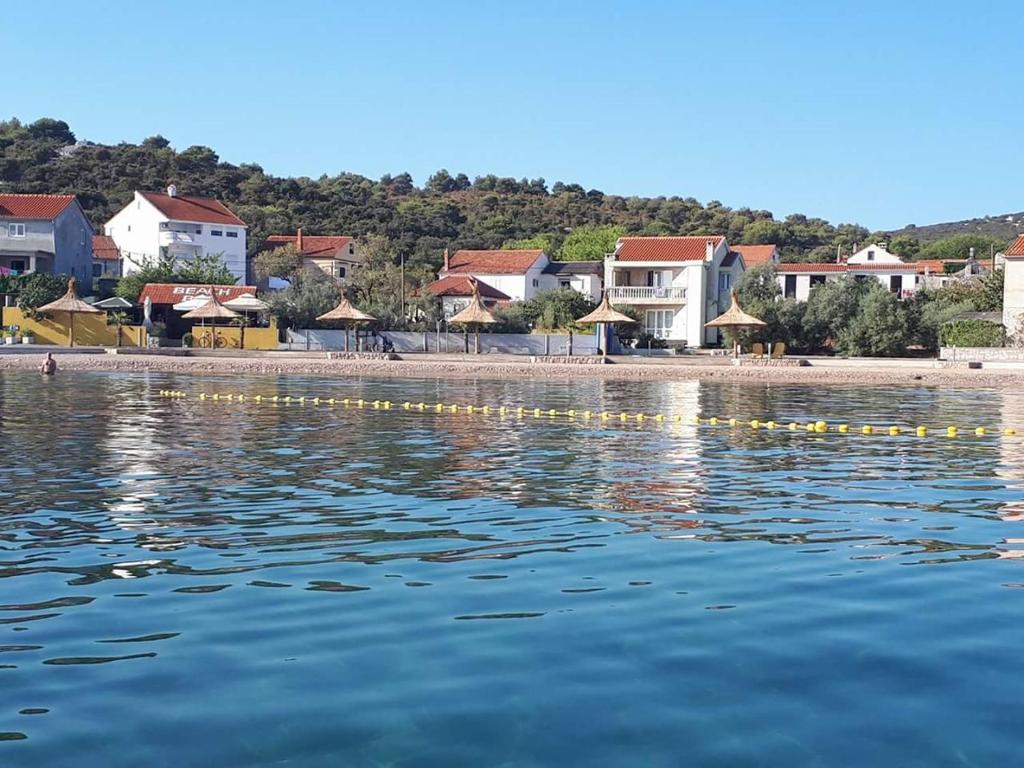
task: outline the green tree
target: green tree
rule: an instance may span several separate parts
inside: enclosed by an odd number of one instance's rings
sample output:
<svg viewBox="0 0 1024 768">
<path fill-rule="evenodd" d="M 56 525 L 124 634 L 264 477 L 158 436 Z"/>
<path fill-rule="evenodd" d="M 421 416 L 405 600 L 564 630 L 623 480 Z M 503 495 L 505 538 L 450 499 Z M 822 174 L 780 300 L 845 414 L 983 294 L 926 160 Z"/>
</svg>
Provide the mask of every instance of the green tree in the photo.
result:
<svg viewBox="0 0 1024 768">
<path fill-rule="evenodd" d="M 845 353 L 854 356 L 873 356 L 886 357 L 903 355 L 913 340 L 913 322 L 907 304 L 903 302 L 892 292 L 887 290 L 877 280 L 870 280 L 871 284 L 860 305 L 860 311 L 850 324 L 839 333 L 839 349 Z"/>
<path fill-rule="evenodd" d="M 551 257 L 555 254 L 558 247 L 558 235 L 554 233 L 542 233 L 530 237 L 517 239 L 507 239 L 499 246 L 503 249 L 519 250 L 518 249 L 541 249 Z"/>
<path fill-rule="evenodd" d="M 253 262 L 254 270 L 258 278 L 267 279 L 272 277 L 291 280 L 302 270 L 304 262 L 304 256 L 295 244 L 289 243 L 283 246 L 267 251 L 262 251 L 255 256 Z"/>
<path fill-rule="evenodd" d="M 809 347 L 817 349 L 824 348 L 830 340 L 834 343 L 838 341 L 843 331 L 849 328 L 859 313 L 861 302 L 870 287 L 867 281 L 860 281 L 847 274 L 836 280 L 829 280 L 812 288 L 809 294 L 803 320 L 804 331 Z"/>
<path fill-rule="evenodd" d="M 267 299 L 270 314 L 277 318 L 281 326 L 299 329 L 316 327 L 316 318 L 334 308 L 340 300 L 339 286 L 319 270 L 309 270 L 300 274 L 290 286 L 282 290 L 268 294 Z"/>
<path fill-rule="evenodd" d="M 987 260 L 992 252 L 999 252 L 1008 244 L 1004 241 L 987 235 L 977 234 L 959 234 L 932 242 L 922 247 L 917 255 L 919 259 L 967 259 L 973 247 L 975 257 L 979 260 Z"/>
<path fill-rule="evenodd" d="M 197 256 L 187 261 L 180 262 L 175 269 L 176 282 L 186 283 L 216 285 L 234 285 L 238 280 L 224 262 L 222 253 L 211 253 Z"/>
<path fill-rule="evenodd" d="M 572 288 L 561 288 L 541 292 L 524 303 L 523 314 L 534 328 L 548 330 L 568 330 L 577 328 L 576 319 L 590 313 L 597 305 L 586 296 Z"/>
<path fill-rule="evenodd" d="M 565 239 L 559 253 L 559 259 L 566 261 L 578 261 L 603 260 L 605 255 L 614 251 L 617 240 L 625 234 L 625 228 L 618 226 L 582 226 L 574 229 Z"/>
<path fill-rule="evenodd" d="M 20 278 L 17 290 L 17 305 L 31 317 L 38 317 L 36 309 L 62 297 L 67 290 L 69 279 L 67 275 L 55 275 L 40 273 L 33 273 Z"/>
<path fill-rule="evenodd" d="M 149 283 L 167 283 L 180 282 L 176 279 L 175 270 L 175 259 L 163 253 L 157 260 L 143 260 L 138 270 L 121 278 L 115 289 L 115 295 L 132 302 L 137 302 L 140 294 L 144 286 Z"/>
</svg>

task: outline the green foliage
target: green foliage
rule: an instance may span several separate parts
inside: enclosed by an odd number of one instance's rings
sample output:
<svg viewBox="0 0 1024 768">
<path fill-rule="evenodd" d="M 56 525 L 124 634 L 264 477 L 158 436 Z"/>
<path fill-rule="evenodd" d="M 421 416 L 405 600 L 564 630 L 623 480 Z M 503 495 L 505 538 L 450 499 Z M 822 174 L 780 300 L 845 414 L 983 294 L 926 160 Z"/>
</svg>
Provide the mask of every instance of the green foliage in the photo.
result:
<svg viewBox="0 0 1024 768">
<path fill-rule="evenodd" d="M 440 316 L 440 303 L 430 295 L 424 295 L 421 290 L 414 290 L 432 281 L 433 273 L 423 264 L 406 265 L 404 286 L 405 294 L 403 315 L 403 290 L 402 271 L 398 262 L 399 256 L 394 242 L 383 236 L 369 236 L 360 240 L 359 249 L 365 260 L 362 266 L 352 270 L 348 282 L 351 299 L 360 309 L 376 317 L 378 326 L 385 330 L 413 328 L 429 330 Z M 415 323 L 410 323 L 409 318 L 416 318 Z"/>
<path fill-rule="evenodd" d="M 922 247 L 917 254 L 919 259 L 965 259 L 969 257 L 971 248 L 975 249 L 975 257 L 979 260 L 984 260 L 989 258 L 992 251 L 998 252 L 1006 246 L 1006 242 L 988 235 L 976 234 L 959 234 L 930 243 Z"/>
<path fill-rule="evenodd" d="M 590 313 L 597 306 L 588 297 L 573 289 L 562 288 L 541 292 L 531 299 L 523 303 L 523 315 L 534 328 L 546 330 L 561 330 L 579 328 L 576 319 Z"/>
<path fill-rule="evenodd" d="M 625 234 L 625 229 L 620 226 L 584 226 L 575 228 L 565 239 L 558 255 L 559 260 L 568 261 L 586 261 L 603 260 L 606 254 L 614 251 L 617 240 Z"/>
<path fill-rule="evenodd" d="M 912 342 L 914 333 L 913 320 L 907 305 L 892 292 L 887 290 L 877 280 L 870 280 L 871 285 L 861 300 L 859 312 L 850 324 L 839 332 L 839 349 L 846 354 L 853 356 L 870 356 L 883 357 L 904 355 Z"/>
<path fill-rule="evenodd" d="M 253 261 L 254 270 L 258 278 L 265 279 L 273 277 L 290 280 L 303 268 L 304 258 L 302 253 L 295 244 L 289 243 L 278 248 L 258 253 Z"/>
<path fill-rule="evenodd" d="M 269 308 L 269 313 L 278 319 L 280 326 L 299 329 L 316 327 L 317 322 L 316 318 L 332 309 L 338 304 L 340 297 L 338 286 L 319 270 L 309 270 L 298 276 L 288 288 L 268 294 L 266 298 Z"/>
<path fill-rule="evenodd" d="M 1005 339 L 1004 329 L 1001 323 L 992 322 L 980 319 L 963 319 L 951 322 L 943 326 L 941 333 L 942 344 L 946 346 L 969 347 L 999 347 L 1003 346 Z"/>
<path fill-rule="evenodd" d="M 668 342 L 664 339 L 655 336 L 645 331 L 641 331 L 635 338 L 634 348 L 639 350 L 658 349 L 668 349 Z"/>
<path fill-rule="evenodd" d="M 507 240 L 500 245 L 501 249 L 542 249 L 549 257 L 554 258 L 560 246 L 561 241 L 559 235 L 552 233 L 540 233 L 527 238 L 511 239 Z"/>
<path fill-rule="evenodd" d="M 182 345 L 185 347 L 194 347 L 195 343 L 194 335 L 190 332 L 185 332 L 182 337 Z"/>
<path fill-rule="evenodd" d="M 905 261 L 910 261 L 917 258 L 921 248 L 919 241 L 916 237 L 909 235 L 898 235 L 889 241 L 887 250 L 896 255 Z"/>
<path fill-rule="evenodd" d="M 34 317 L 38 308 L 58 299 L 67 292 L 68 280 L 68 275 L 54 275 L 39 273 L 33 273 L 25 276 L 19 276 L 17 288 L 17 304 L 20 309 L 25 310 L 30 317 Z"/>
<path fill-rule="evenodd" d="M 139 270 L 120 279 L 115 290 L 115 295 L 136 303 L 143 288 L 148 283 L 182 283 L 212 285 L 234 285 L 237 279 L 226 266 L 219 254 L 207 254 L 188 262 L 177 262 L 174 257 L 163 254 L 157 260 L 143 261 Z"/>
<path fill-rule="evenodd" d="M 859 281 L 847 274 L 837 280 L 831 280 L 812 288 L 809 294 L 803 320 L 805 337 L 810 348 L 818 349 L 826 347 L 829 341 L 837 341 L 844 330 L 850 327 L 860 311 L 860 305 L 870 286 L 866 281 Z"/>
</svg>

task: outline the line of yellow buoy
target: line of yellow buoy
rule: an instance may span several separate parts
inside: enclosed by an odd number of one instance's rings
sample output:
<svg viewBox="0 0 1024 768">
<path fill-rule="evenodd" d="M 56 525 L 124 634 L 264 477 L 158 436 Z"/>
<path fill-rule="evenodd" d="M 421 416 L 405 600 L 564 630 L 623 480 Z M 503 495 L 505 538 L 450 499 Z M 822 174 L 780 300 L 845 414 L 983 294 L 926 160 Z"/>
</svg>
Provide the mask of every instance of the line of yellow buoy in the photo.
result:
<svg viewBox="0 0 1024 768">
<path fill-rule="evenodd" d="M 512 406 L 466 405 L 407 401 L 399 403 L 388 400 L 371 400 L 360 398 L 330 398 L 281 395 L 209 394 L 202 393 L 192 398 L 202 401 L 249 402 L 260 404 L 305 404 L 386 410 L 397 408 L 407 411 L 474 414 L 542 418 L 540 417 L 622 422 L 687 423 L 714 427 L 747 428 L 754 430 L 784 430 L 792 432 L 876 435 L 927 437 L 934 434 L 956 439 L 962 431 L 954 425 L 932 431 L 924 425 L 911 428 L 895 425 L 880 427 L 866 424 L 854 429 L 847 423 L 830 424 L 822 420 L 811 422 L 781 422 L 712 417 L 693 417 L 688 420 L 681 415 L 673 415 L 583 410 L 560 410 Z M 980 438 L 987 435 L 1011 437 L 1018 433 L 1012 428 L 990 430 L 982 425 L 966 432 Z M 189 398 L 188 393 L 177 390 L 159 390 L 159 396 L 167 398 Z"/>
</svg>

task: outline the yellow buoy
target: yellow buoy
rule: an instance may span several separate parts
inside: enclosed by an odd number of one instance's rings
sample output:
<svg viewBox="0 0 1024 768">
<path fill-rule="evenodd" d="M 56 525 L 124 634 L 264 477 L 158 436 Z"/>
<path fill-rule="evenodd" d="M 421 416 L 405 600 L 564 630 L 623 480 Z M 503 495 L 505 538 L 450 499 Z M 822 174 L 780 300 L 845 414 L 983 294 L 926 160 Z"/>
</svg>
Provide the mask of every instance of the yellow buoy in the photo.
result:
<svg viewBox="0 0 1024 768">
<path fill-rule="evenodd" d="M 654 420 L 659 422 L 664 421 L 665 416 L 661 414 L 657 414 L 654 416 Z"/>
<path fill-rule="evenodd" d="M 602 411 L 600 415 L 601 420 L 608 420 L 610 417 L 610 413 L 606 411 Z"/>
<path fill-rule="evenodd" d="M 763 425 L 768 429 L 772 429 L 776 428 L 777 424 L 772 420 L 770 420 Z"/>
<path fill-rule="evenodd" d="M 558 415 L 558 412 L 554 409 L 549 409 L 548 412 L 548 416 L 553 417 Z"/>
<path fill-rule="evenodd" d="M 761 425 L 759 421 L 755 419 L 751 420 L 749 424 L 752 429 L 759 429 Z"/>
<path fill-rule="evenodd" d="M 926 437 L 928 433 L 927 427 L 923 426 L 918 426 L 916 429 L 917 436 L 922 437 Z"/>
<path fill-rule="evenodd" d="M 975 434 L 978 436 L 984 436 L 986 433 L 986 428 L 982 426 L 980 426 L 975 429 Z"/>
<path fill-rule="evenodd" d="M 891 436 L 898 436 L 902 430 L 897 426 L 894 425 L 889 427 L 888 434 Z"/>
<path fill-rule="evenodd" d="M 327 403 L 331 405 L 335 405 L 336 401 L 335 398 L 329 398 L 327 401 Z"/>
<path fill-rule="evenodd" d="M 958 433 L 957 427 L 953 426 L 949 426 L 946 431 L 947 437 L 956 437 Z"/>
<path fill-rule="evenodd" d="M 794 431 L 798 429 L 799 425 L 795 422 L 790 422 L 787 426 L 790 431 Z"/>
<path fill-rule="evenodd" d="M 712 417 L 708 419 L 709 426 L 710 425 L 714 426 L 718 425 L 719 421 L 717 417 Z"/>
<path fill-rule="evenodd" d="M 817 432 L 826 431 L 828 427 L 827 423 L 823 420 L 819 420 L 814 423 L 814 427 Z"/>
<path fill-rule="evenodd" d="M 637 421 L 642 421 L 646 418 L 645 414 L 641 413 L 637 413 L 635 417 Z"/>
<path fill-rule="evenodd" d="M 619 415 L 620 421 L 626 421 L 629 415 L 622 411 Z"/>
<path fill-rule="evenodd" d="M 488 405 L 484 405 L 481 409 L 482 413 L 487 414 L 489 414 L 490 410 L 490 408 Z"/>
<path fill-rule="evenodd" d="M 1012 428 L 1006 428 L 1003 433 L 1004 435 L 1008 436 L 1012 436 L 1016 434 L 1016 431 Z"/>
<path fill-rule="evenodd" d="M 571 418 L 572 418 L 576 416 L 576 411 L 571 409 L 566 412 L 566 415 Z"/>
<path fill-rule="evenodd" d="M 533 412 L 533 416 L 536 417 L 540 417 L 541 415 L 541 411 L 539 408 L 535 408 Z"/>
<path fill-rule="evenodd" d="M 694 416 L 692 420 L 693 425 L 694 424 L 700 424 L 702 420 L 699 416 Z"/>
<path fill-rule="evenodd" d="M 735 418 L 731 418 L 727 421 L 730 427 L 734 427 L 737 425 L 737 421 Z"/>
<path fill-rule="evenodd" d="M 588 420 L 592 418 L 592 413 L 590 410 L 587 410 L 583 411 L 583 418 Z"/>
<path fill-rule="evenodd" d="M 863 434 L 869 435 L 873 433 L 873 427 L 870 425 L 864 425 L 861 430 Z"/>
<path fill-rule="evenodd" d="M 849 432 L 849 426 L 846 424 L 840 424 L 837 428 L 837 432 L 845 434 Z"/>
<path fill-rule="evenodd" d="M 263 396 L 261 395 L 256 395 L 254 398 L 257 402 L 261 402 L 263 398 Z"/>
<path fill-rule="evenodd" d="M 466 412 L 469 414 L 473 414 L 476 408 L 472 405 L 468 405 L 467 407 L 466 405 Z"/>
</svg>

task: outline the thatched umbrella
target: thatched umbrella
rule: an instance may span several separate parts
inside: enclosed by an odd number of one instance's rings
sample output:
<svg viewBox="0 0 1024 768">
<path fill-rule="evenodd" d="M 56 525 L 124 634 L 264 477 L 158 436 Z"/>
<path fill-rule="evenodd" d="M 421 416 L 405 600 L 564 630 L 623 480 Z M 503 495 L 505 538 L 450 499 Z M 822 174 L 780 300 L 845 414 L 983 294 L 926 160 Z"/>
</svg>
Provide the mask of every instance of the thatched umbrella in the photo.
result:
<svg viewBox="0 0 1024 768">
<path fill-rule="evenodd" d="M 324 314 L 317 317 L 317 321 L 341 321 L 345 331 L 345 343 L 344 350 L 349 352 L 349 325 L 355 323 L 376 321 L 375 317 L 359 310 L 352 305 L 343 291 L 339 303 L 335 308 Z"/>
<path fill-rule="evenodd" d="M 211 286 L 211 294 L 205 304 L 182 315 L 183 319 L 200 319 L 202 328 L 204 328 L 206 319 L 214 320 L 219 319 L 234 319 L 241 316 L 237 313 L 220 303 Z M 216 349 L 216 324 L 211 324 L 212 333 L 211 344 L 211 349 Z"/>
<path fill-rule="evenodd" d="M 473 294 L 469 304 L 450 319 L 449 323 L 461 324 L 468 327 L 472 326 L 475 331 L 475 354 L 480 354 L 480 326 L 499 323 L 497 319 L 485 308 L 479 293 L 478 282 L 475 277 L 469 277 L 470 281 L 473 287 Z"/>
<path fill-rule="evenodd" d="M 765 327 L 766 323 L 758 318 L 748 314 L 741 309 L 738 303 L 736 290 L 732 290 L 731 295 L 731 304 L 728 310 L 713 320 L 705 324 L 705 328 L 719 328 L 737 331 L 744 329 Z M 734 344 L 734 359 L 739 357 L 739 340 L 735 337 Z"/>
<path fill-rule="evenodd" d="M 608 297 L 607 292 L 602 295 L 602 301 L 595 310 L 583 317 L 578 319 L 576 322 L 582 324 L 587 324 L 594 323 L 602 325 L 631 324 L 637 322 L 634 319 L 618 311 L 613 308 Z M 600 334 L 603 348 L 607 346 L 607 340 L 602 327 Z"/>
<path fill-rule="evenodd" d="M 102 314 L 102 311 L 83 301 L 77 297 L 75 289 L 75 278 L 69 278 L 66 294 L 59 299 L 36 309 L 38 313 L 65 312 L 69 317 L 69 346 L 74 347 L 74 320 L 75 314 Z"/>
</svg>

